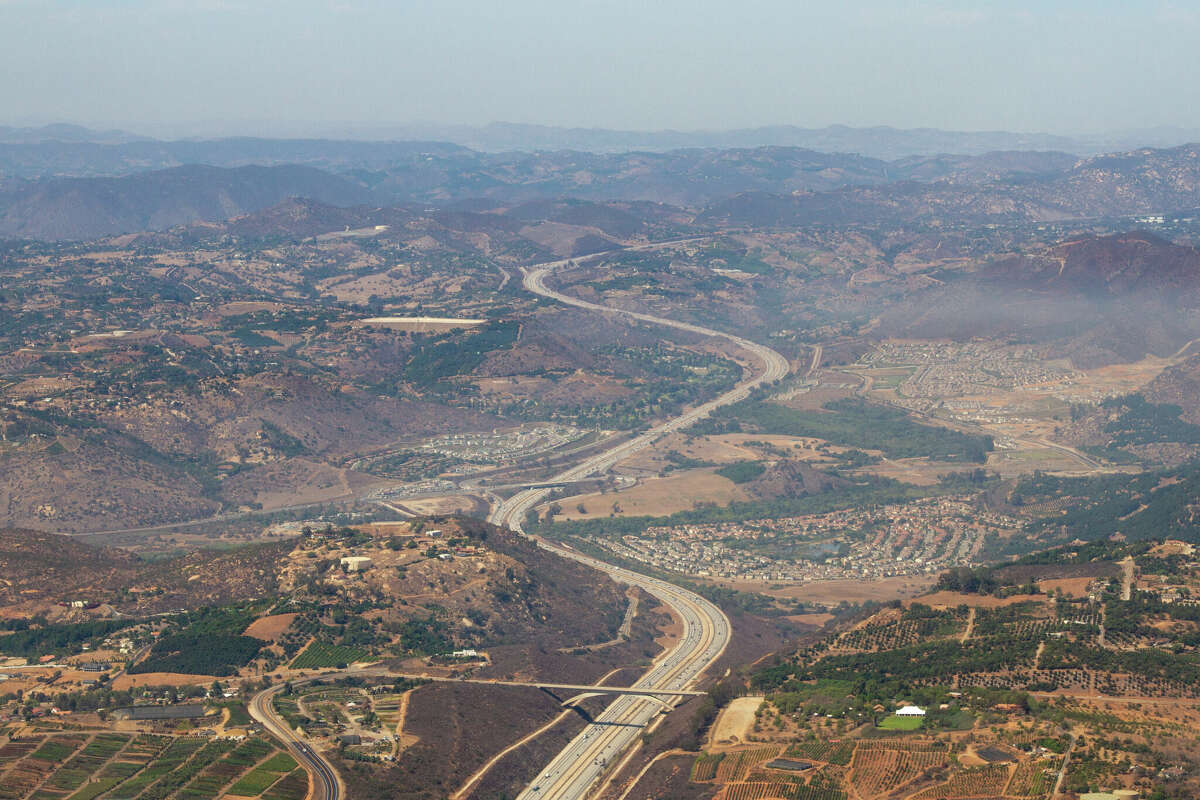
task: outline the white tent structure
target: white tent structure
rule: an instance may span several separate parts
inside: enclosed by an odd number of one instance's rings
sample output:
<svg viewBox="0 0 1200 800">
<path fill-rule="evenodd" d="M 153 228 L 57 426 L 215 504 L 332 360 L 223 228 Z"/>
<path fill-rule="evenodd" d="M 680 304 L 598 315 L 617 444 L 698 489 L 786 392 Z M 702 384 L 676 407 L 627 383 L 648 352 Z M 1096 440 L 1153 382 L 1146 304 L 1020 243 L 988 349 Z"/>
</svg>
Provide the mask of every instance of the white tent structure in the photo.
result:
<svg viewBox="0 0 1200 800">
<path fill-rule="evenodd" d="M 926 711 L 919 707 L 912 705 L 905 705 L 894 713 L 898 716 L 913 717 L 923 717 L 926 715 Z"/>
</svg>

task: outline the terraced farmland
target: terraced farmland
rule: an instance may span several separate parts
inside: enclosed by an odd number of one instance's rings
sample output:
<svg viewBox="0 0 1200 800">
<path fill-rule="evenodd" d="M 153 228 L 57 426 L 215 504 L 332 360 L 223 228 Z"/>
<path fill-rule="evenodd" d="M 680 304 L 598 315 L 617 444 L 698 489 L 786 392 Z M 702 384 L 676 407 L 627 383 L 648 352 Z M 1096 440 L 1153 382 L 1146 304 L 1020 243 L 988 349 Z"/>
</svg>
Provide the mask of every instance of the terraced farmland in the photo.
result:
<svg viewBox="0 0 1200 800">
<path fill-rule="evenodd" d="M 55 735 L 44 735 L 14 739 L 0 748 L 0 800 L 197 800 L 212 800 L 229 795 L 247 798 L 263 797 L 269 800 L 302 800 L 307 791 L 307 777 L 292 758 L 266 739 L 252 738 L 239 743 L 191 736 L 178 737 L 128 733 L 102 732 Z"/>
</svg>

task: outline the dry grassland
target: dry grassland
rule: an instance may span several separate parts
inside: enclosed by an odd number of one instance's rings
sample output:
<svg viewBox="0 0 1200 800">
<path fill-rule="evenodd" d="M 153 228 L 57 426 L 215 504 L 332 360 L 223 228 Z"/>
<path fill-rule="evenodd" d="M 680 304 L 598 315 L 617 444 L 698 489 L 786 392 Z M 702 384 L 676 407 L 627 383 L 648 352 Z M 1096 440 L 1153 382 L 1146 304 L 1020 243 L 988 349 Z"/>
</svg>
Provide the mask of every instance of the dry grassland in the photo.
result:
<svg viewBox="0 0 1200 800">
<path fill-rule="evenodd" d="M 274 642 L 290 626 L 297 615 L 293 613 L 279 614 L 262 617 L 252 622 L 243 633 L 243 635 L 266 641 Z"/>
<path fill-rule="evenodd" d="M 1086 596 L 1088 586 L 1096 579 L 1088 577 L 1071 578 L 1044 580 L 1037 582 L 1040 589 L 1048 594 L 1061 590 L 1065 595 L 1078 598 Z"/>
<path fill-rule="evenodd" d="M 830 605 L 835 605 L 843 600 L 852 603 L 859 603 L 873 600 L 881 602 L 916 597 L 928 591 L 935 578 L 913 576 L 888 578 L 869 581 L 847 579 L 809 582 L 801 584 L 787 585 L 749 581 L 708 581 L 717 585 L 742 591 L 759 593 L 773 597 Z"/>
<path fill-rule="evenodd" d="M 691 509 L 701 502 L 710 502 L 723 505 L 748 499 L 745 493 L 729 480 L 717 475 L 710 469 L 699 469 L 671 475 L 665 478 L 651 478 L 631 489 L 617 493 L 594 493 L 565 498 L 556 501 L 564 510 L 558 519 L 567 520 L 590 519 L 614 515 L 613 504 L 620 506 L 615 516 L 637 516 L 641 515 L 662 516 Z M 579 513 L 577 507 L 582 502 L 586 513 Z"/>
<path fill-rule="evenodd" d="M 115 678 L 111 683 L 112 689 L 119 691 L 141 686 L 179 686 L 188 685 L 209 686 L 214 681 L 229 679 L 213 676 L 171 673 L 123 674 Z"/>
<path fill-rule="evenodd" d="M 1003 599 L 988 595 L 967 594 L 945 591 L 938 591 L 914 599 L 920 602 L 933 607 L 953 608 L 962 605 L 986 608 L 1002 607 L 1031 601 L 1042 603 L 1047 602 L 1047 597 L 1043 595 L 1014 595 Z M 1082 579 L 1087 581 L 1092 579 Z"/>
<path fill-rule="evenodd" d="M 720 713 L 710 736 L 710 745 L 735 744 L 743 741 L 752 729 L 756 712 L 764 700 L 763 696 L 745 696 L 734 699 Z"/>
</svg>

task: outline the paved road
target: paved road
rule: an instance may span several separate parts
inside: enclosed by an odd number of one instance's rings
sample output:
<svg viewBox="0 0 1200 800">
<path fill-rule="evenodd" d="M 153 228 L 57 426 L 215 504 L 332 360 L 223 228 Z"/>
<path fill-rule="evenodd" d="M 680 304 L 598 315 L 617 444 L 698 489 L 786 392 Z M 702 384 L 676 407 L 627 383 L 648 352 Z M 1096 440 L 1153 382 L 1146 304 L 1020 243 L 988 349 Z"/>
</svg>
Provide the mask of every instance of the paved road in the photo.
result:
<svg viewBox="0 0 1200 800">
<path fill-rule="evenodd" d="M 719 608 L 698 595 L 661 580 L 616 567 L 569 549 L 538 539 L 539 545 L 560 555 L 587 564 L 621 582 L 638 586 L 674 609 L 685 625 L 679 644 L 662 656 L 634 686 L 641 689 L 686 689 L 722 654 L 730 636 L 730 622 Z M 785 358 L 773 350 L 743 338 L 704 327 L 625 310 L 613 309 L 562 294 L 545 286 L 546 275 L 570 262 L 563 260 L 526 269 L 523 283 L 530 292 L 570 305 L 604 314 L 625 316 L 647 323 L 684 330 L 733 342 L 759 362 L 757 373 L 726 393 L 640 435 L 597 454 L 555 476 L 552 480 L 570 481 L 605 473 L 617 462 L 655 443 L 665 434 L 683 429 L 717 409 L 745 398 L 755 387 L 784 378 L 790 369 Z M 637 739 L 662 706 L 657 701 L 624 695 L 611 704 L 549 763 L 520 796 L 518 800 L 582 800 L 608 769 Z M 523 491 L 497 506 L 489 521 L 521 531 L 526 513 L 549 494 L 547 488 Z"/>
<path fill-rule="evenodd" d="M 283 683 L 261 691 L 252 698 L 248 708 L 250 715 L 286 745 L 287 749 L 309 773 L 310 790 L 306 800 L 339 800 L 344 793 L 340 777 L 331 764 L 316 750 L 296 737 L 285 721 L 276 714 L 272 704 L 273 697 L 283 689 Z"/>
</svg>

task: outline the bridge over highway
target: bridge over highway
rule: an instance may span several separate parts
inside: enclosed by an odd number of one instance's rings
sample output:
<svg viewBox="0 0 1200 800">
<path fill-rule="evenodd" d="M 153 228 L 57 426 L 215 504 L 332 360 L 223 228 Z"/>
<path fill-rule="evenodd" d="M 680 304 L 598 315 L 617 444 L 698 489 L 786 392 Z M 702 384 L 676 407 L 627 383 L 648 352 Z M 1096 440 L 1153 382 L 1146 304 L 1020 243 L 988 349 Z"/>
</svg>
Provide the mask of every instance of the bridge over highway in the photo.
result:
<svg viewBox="0 0 1200 800">
<path fill-rule="evenodd" d="M 530 292 L 573 306 L 608 315 L 623 316 L 651 324 L 679 329 L 732 342 L 758 362 L 756 372 L 731 390 L 637 436 L 597 454 L 549 479 L 553 481 L 573 481 L 607 472 L 616 463 L 653 444 L 664 435 L 685 428 L 723 406 L 742 400 L 756 387 L 782 379 L 789 373 L 788 360 L 772 349 L 743 338 L 704 327 L 627 310 L 606 307 L 563 294 L 545 286 L 548 273 L 571 262 L 565 260 L 526 269 L 523 283 Z M 634 686 L 651 690 L 688 689 L 723 652 L 730 638 L 730 621 L 718 607 L 696 594 L 665 581 L 606 563 L 568 548 L 538 539 L 539 546 L 603 571 L 615 580 L 640 587 L 673 609 L 684 623 L 684 633 L 676 647 L 661 656 Z M 657 713 L 659 704 L 645 697 L 627 695 L 619 697 L 543 769 L 517 800 L 584 800 L 607 772 L 636 743 L 641 730 Z M 498 505 L 488 520 L 521 532 L 526 513 L 549 495 L 547 489 L 526 489 Z"/>
<path fill-rule="evenodd" d="M 570 705 L 602 694 L 618 696 L 538 774 L 521 794 L 518 800 L 585 800 L 605 773 L 620 768 L 620 760 L 638 740 L 642 730 L 666 703 L 665 698 L 677 699 L 697 695 L 694 683 L 723 653 L 731 635 L 730 621 L 720 609 L 699 595 L 668 582 L 613 565 L 561 545 L 534 538 L 539 546 L 602 571 L 616 581 L 639 587 L 670 607 L 683 623 L 683 632 L 677 644 L 657 660 L 631 688 L 536 682 L 512 682 L 466 679 L 475 683 L 498 685 L 525 685 L 540 689 L 581 692 L 564 703 Z M 588 457 L 576 465 L 537 484 L 526 484 L 517 494 L 495 506 L 488 521 L 521 532 L 526 512 L 548 497 L 550 485 L 570 484 L 608 472 L 616 463 L 649 446 L 668 433 L 684 429 L 719 408 L 746 398 L 754 388 L 784 378 L 790 369 L 787 361 L 776 351 L 746 339 L 709 328 L 587 302 L 547 288 L 543 281 L 550 272 L 571 262 L 565 259 L 524 269 L 524 288 L 541 296 L 598 313 L 623 316 L 646 323 L 679 329 L 732 342 L 758 362 L 753 375 L 740 382 L 735 388 L 668 421 Z M 250 713 L 280 738 L 310 773 L 312 784 L 308 800 L 340 800 L 344 790 L 339 777 L 325 758 L 291 732 L 271 707 L 271 699 L 279 687 L 271 687 L 253 698 Z M 628 248 L 642 251 L 681 243 L 676 241 Z M 381 670 L 369 668 L 345 674 L 370 674 Z M 334 677 L 339 673 L 324 673 L 311 679 Z M 819 352 L 814 355 L 814 367 L 820 360 Z"/>
</svg>

